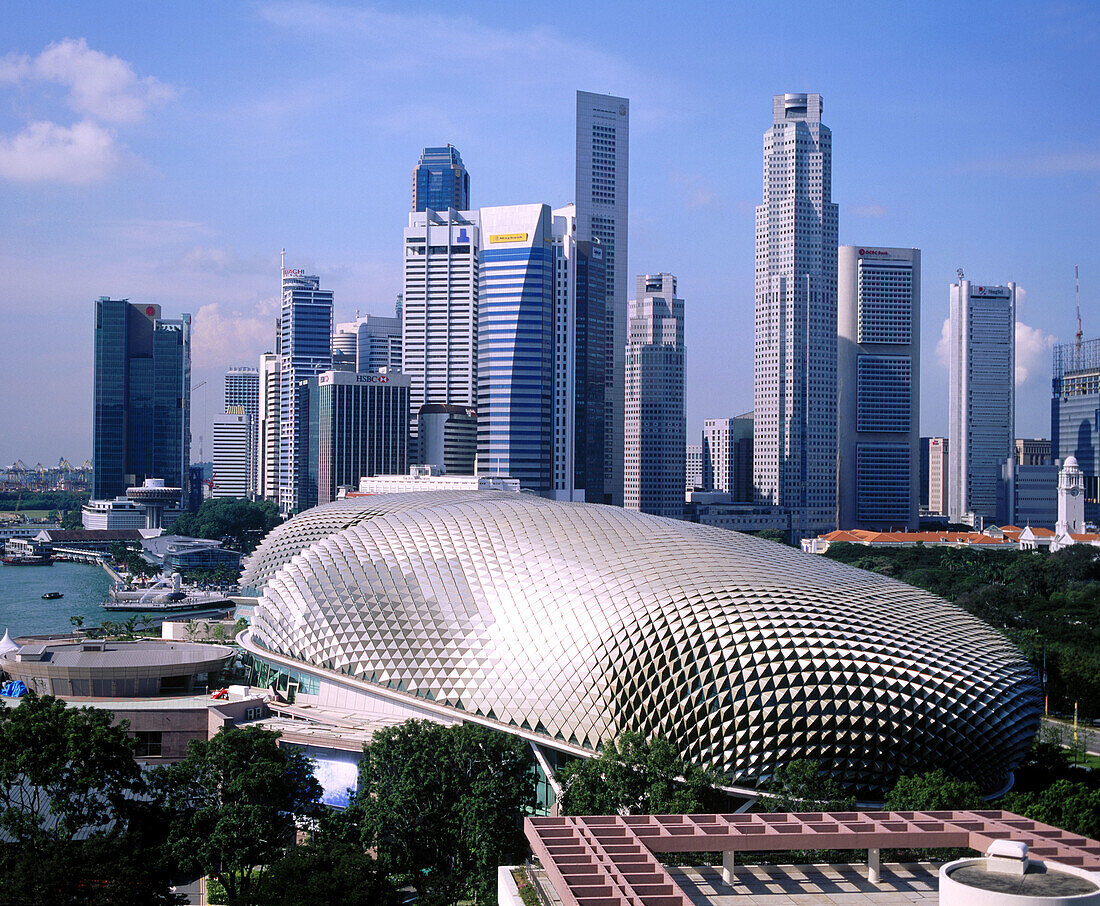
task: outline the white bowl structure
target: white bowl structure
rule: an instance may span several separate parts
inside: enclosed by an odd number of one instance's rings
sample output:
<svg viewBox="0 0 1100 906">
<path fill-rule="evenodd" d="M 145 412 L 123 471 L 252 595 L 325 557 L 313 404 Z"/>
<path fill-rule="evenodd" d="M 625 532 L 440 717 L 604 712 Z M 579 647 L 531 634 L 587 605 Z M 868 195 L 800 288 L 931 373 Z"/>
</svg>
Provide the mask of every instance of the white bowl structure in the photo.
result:
<svg viewBox="0 0 1100 906">
<path fill-rule="evenodd" d="M 861 799 L 880 799 L 899 776 L 942 767 L 992 793 L 1004 789 L 1038 728 L 1041 706 L 1036 674 L 1003 636 L 954 605 L 903 583 L 746 535 L 597 505 L 560 503 L 522 494 L 479 491 L 388 495 L 346 499 L 309 510 L 274 530 L 246 563 L 241 585 L 262 588 L 250 639 L 259 648 L 310 665 L 446 706 L 458 716 L 486 718 L 555 741 L 593 749 L 627 729 L 671 739 L 686 759 L 721 770 L 731 783 L 755 785 L 792 759 L 815 759 Z"/>
</svg>

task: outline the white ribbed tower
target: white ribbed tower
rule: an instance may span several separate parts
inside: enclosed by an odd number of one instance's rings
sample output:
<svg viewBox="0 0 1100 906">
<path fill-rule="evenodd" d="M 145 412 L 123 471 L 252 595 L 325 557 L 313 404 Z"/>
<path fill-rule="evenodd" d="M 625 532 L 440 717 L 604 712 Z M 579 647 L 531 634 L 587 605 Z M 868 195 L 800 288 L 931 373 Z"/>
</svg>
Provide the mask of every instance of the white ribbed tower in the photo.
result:
<svg viewBox="0 0 1100 906">
<path fill-rule="evenodd" d="M 1065 461 L 1059 473 L 1058 484 L 1058 518 L 1056 526 L 1056 534 L 1061 535 L 1069 533 L 1083 533 L 1085 524 L 1084 513 L 1084 477 L 1075 457 L 1071 455 Z"/>
</svg>

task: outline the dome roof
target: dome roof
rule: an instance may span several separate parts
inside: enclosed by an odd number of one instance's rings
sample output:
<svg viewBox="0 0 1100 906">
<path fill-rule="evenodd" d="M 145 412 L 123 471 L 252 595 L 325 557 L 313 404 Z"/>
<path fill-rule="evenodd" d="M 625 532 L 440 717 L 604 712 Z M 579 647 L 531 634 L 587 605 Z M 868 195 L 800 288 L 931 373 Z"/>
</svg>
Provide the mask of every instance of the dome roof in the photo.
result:
<svg viewBox="0 0 1100 906">
<path fill-rule="evenodd" d="M 329 536 L 344 528 L 377 516 L 403 509 L 421 508 L 430 503 L 440 504 L 490 492 L 471 490 L 437 490 L 428 492 L 413 492 L 400 494 L 368 495 L 343 498 L 309 509 L 278 526 L 266 535 L 254 552 L 243 560 L 240 588 L 261 589 L 275 572 L 315 541 Z"/>
<path fill-rule="evenodd" d="M 1069 455 L 1065 460 L 1063 464 L 1063 469 L 1079 469 L 1079 465 L 1077 460 L 1074 455 Z"/>
<path fill-rule="evenodd" d="M 756 783 L 793 758 L 817 759 L 851 790 L 866 798 L 880 798 L 898 776 L 943 767 L 992 793 L 1004 786 L 1039 726 L 1040 701 L 1036 675 L 1003 636 L 952 604 L 902 583 L 746 535 L 597 505 L 566 504 L 518 494 L 479 492 L 444 499 L 437 493 L 352 498 L 323 532 L 316 526 L 321 514 L 310 510 L 281 527 L 289 536 L 300 519 L 312 540 L 270 575 L 257 609 L 251 637 L 261 646 L 286 656 L 592 749 L 627 729 L 670 738 L 686 758 L 727 773 L 732 782 Z"/>
</svg>

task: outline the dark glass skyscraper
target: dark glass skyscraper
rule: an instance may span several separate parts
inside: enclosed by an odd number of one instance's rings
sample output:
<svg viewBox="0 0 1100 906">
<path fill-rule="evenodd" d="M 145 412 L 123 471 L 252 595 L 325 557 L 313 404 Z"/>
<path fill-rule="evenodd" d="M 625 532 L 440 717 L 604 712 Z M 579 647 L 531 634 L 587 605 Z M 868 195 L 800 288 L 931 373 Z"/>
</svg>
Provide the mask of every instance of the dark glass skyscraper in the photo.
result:
<svg viewBox="0 0 1100 906">
<path fill-rule="evenodd" d="M 576 319 L 575 358 L 574 487 L 584 489 L 585 502 L 602 503 L 604 498 L 606 395 L 606 333 L 609 328 L 608 309 L 603 252 L 599 242 L 578 241 L 577 248 L 575 279 Z"/>
<path fill-rule="evenodd" d="M 425 147 L 412 176 L 412 211 L 422 211 L 429 209 L 436 211 L 445 211 L 451 208 L 462 211 L 469 210 L 469 177 L 457 149 L 449 144 L 442 147 Z"/>
<path fill-rule="evenodd" d="M 190 452 L 190 315 L 185 314 L 178 320 L 162 319 L 160 305 L 140 305 L 101 296 L 95 303 L 93 421 L 93 499 L 103 499 L 123 495 L 128 487 L 139 485 L 147 478 L 161 478 L 170 486 L 187 489 Z"/>
</svg>

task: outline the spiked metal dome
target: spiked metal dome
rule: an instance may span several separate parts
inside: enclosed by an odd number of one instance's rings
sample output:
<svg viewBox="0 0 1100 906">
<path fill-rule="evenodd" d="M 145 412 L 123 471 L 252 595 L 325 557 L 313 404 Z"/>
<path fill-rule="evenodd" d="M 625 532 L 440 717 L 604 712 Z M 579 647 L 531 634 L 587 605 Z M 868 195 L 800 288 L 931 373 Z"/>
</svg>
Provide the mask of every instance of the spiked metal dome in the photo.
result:
<svg viewBox="0 0 1100 906">
<path fill-rule="evenodd" d="M 360 497 L 305 512 L 281 527 L 283 563 L 262 545 L 245 571 L 255 576 L 262 562 L 273 568 L 256 611 L 251 641 L 277 654 L 418 696 L 462 713 L 478 715 L 591 749 L 627 729 L 670 738 L 686 758 L 725 772 L 733 783 L 756 784 L 791 759 L 813 758 L 862 798 L 880 798 L 898 776 L 943 767 L 992 793 L 1005 786 L 1038 727 L 1041 700 L 1034 672 L 1005 638 L 952 604 L 902 583 L 741 534 L 601 506 L 559 503 L 525 495 L 481 492 Z"/>
</svg>

